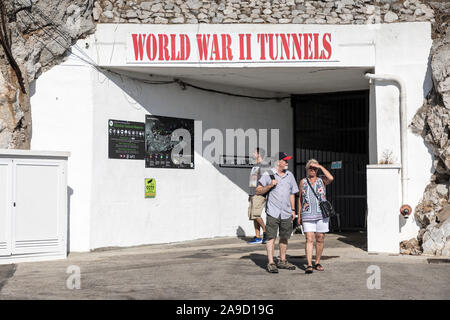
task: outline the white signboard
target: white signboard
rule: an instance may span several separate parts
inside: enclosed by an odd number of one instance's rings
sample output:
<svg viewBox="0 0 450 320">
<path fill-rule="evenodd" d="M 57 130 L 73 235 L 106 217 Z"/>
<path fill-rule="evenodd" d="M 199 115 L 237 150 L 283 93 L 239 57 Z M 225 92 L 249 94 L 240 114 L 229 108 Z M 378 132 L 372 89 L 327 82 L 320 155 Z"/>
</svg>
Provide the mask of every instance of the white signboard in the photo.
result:
<svg viewBox="0 0 450 320">
<path fill-rule="evenodd" d="M 257 63 L 275 63 L 333 61 L 338 61 L 336 55 L 336 40 L 333 32 L 279 33 L 204 33 L 186 32 L 150 33 L 130 32 L 127 39 L 127 64 L 190 64 Z"/>
</svg>

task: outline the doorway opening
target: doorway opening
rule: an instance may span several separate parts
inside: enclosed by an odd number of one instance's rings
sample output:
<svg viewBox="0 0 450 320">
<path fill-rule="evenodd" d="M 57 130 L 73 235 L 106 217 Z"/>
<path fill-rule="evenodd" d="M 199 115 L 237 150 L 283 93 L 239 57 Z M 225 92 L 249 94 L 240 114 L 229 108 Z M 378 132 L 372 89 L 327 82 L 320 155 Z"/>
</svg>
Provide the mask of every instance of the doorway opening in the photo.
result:
<svg viewBox="0 0 450 320">
<path fill-rule="evenodd" d="M 330 231 L 351 231 L 366 230 L 367 218 L 367 199 L 366 166 L 369 162 L 369 90 L 357 91 L 303 95 L 293 95 L 291 101 L 293 109 L 294 149 L 295 176 L 299 181 L 306 176 L 305 167 L 308 160 L 313 158 L 329 170 L 334 177 L 334 181 L 327 188 L 327 198 L 333 205 L 338 216 L 330 220 Z"/>
</svg>

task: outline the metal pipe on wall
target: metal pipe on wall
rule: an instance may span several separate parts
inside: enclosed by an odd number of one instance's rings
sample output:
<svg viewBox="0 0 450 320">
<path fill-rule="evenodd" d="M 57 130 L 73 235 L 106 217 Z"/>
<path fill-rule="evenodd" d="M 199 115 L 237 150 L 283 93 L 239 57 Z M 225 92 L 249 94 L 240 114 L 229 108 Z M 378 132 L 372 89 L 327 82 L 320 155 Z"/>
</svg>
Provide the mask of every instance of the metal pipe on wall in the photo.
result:
<svg viewBox="0 0 450 320">
<path fill-rule="evenodd" d="M 366 73 L 365 78 L 372 80 L 391 81 L 395 82 L 399 85 L 400 97 L 400 137 L 401 159 L 401 177 L 402 209 L 406 203 L 407 199 L 408 177 L 408 161 L 407 156 L 408 152 L 407 137 L 407 127 L 406 92 L 406 88 L 404 80 L 400 77 L 396 75 L 388 74 L 378 74 Z M 409 214 L 412 212 L 408 212 L 408 216 Z"/>
</svg>

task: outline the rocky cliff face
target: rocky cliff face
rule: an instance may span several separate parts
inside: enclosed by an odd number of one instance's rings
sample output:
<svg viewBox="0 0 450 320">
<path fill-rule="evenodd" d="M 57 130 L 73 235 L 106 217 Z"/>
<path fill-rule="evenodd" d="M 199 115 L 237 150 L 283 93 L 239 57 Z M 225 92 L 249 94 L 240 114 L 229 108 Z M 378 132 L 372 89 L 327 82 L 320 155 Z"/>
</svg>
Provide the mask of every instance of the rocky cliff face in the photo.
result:
<svg viewBox="0 0 450 320">
<path fill-rule="evenodd" d="M 62 0 L 58 1 L 46 0 L 14 0 L 6 1 L 2 0 L 5 6 L 5 14 L 1 20 L 5 22 L 7 40 L 10 45 L 10 49 L 23 78 L 24 91 L 19 84 L 18 72 L 12 68 L 3 46 L 0 49 L 0 148 L 9 148 L 28 149 L 30 144 L 31 124 L 31 114 L 29 94 L 29 83 L 36 79 L 40 74 L 63 60 L 66 53 L 72 44 L 81 37 L 94 30 L 95 26 L 92 19 L 93 0 Z"/>
</svg>

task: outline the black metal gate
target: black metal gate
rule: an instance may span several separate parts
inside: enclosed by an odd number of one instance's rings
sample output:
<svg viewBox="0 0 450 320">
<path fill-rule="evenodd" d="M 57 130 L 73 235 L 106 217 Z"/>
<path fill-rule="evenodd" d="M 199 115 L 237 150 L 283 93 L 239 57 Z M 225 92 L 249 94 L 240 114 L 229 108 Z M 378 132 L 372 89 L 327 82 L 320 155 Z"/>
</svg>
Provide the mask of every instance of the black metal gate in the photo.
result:
<svg viewBox="0 0 450 320">
<path fill-rule="evenodd" d="M 294 112 L 294 147 L 295 175 L 298 181 L 306 176 L 305 167 L 307 161 L 312 158 L 316 159 L 330 171 L 335 178 L 332 184 L 327 187 L 327 198 L 333 205 L 339 216 L 340 230 L 364 230 L 366 226 L 367 195 L 366 190 L 366 166 L 369 160 L 368 151 L 369 101 L 369 91 L 346 92 L 306 95 L 292 95 L 292 104 Z M 338 230 L 338 219 L 333 219 L 331 223 L 332 230 Z M 335 167 L 342 165 L 340 169 L 331 169 L 332 162 Z"/>
</svg>

